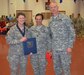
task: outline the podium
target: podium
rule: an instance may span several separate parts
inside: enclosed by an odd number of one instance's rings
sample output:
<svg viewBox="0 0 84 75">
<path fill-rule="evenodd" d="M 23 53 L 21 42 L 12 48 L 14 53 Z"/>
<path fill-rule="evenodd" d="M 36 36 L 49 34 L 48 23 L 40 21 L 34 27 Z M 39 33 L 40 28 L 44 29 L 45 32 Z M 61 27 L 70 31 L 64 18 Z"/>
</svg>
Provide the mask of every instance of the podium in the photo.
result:
<svg viewBox="0 0 84 75">
<path fill-rule="evenodd" d="M 36 38 L 28 38 L 26 42 L 23 42 L 23 47 L 24 55 L 29 55 L 27 54 L 33 53 L 33 54 L 37 53 L 37 47 L 36 42 Z"/>
</svg>

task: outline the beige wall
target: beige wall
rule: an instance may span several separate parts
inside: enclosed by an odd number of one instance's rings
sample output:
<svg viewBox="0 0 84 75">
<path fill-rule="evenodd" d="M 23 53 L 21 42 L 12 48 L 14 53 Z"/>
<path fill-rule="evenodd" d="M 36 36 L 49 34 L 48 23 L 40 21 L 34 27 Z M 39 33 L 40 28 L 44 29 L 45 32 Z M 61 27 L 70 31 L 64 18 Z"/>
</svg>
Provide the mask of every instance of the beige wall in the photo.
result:
<svg viewBox="0 0 84 75">
<path fill-rule="evenodd" d="M 9 11 L 8 16 L 9 14 L 13 15 L 16 11 L 16 0 L 9 0 Z"/>
<path fill-rule="evenodd" d="M 59 10 L 63 10 L 66 11 L 66 14 L 69 15 L 73 13 L 76 13 L 76 15 L 79 11 L 79 2 L 75 3 L 74 4 L 73 0 L 63 0 L 63 2 L 61 3 L 59 3 L 59 0 L 56 0 L 58 4 L 59 8 Z M 44 12 L 48 12 L 50 10 L 45 10 L 45 1 L 48 1 L 46 0 L 39 0 L 39 2 L 36 2 L 36 0 L 28 0 L 28 6 L 27 6 L 29 10 L 33 10 L 33 19 L 34 21 L 34 17 L 37 13 Z M 48 20 L 44 20 L 43 22 L 46 26 L 48 24 Z M 35 24 L 35 21 L 34 22 Z"/>
<path fill-rule="evenodd" d="M 38 2 L 35 1 L 37 0 L 24 0 L 26 1 L 24 4 L 23 0 L 5 0 L 0 0 L 0 7 L 1 11 L 0 9 L 0 15 L 5 14 L 12 14 L 12 16 L 15 12 L 16 14 L 16 10 L 25 10 L 23 9 L 28 10 L 32 10 L 33 14 L 32 12 L 33 17 L 32 15 L 33 19 L 34 21 L 34 17 L 36 13 L 46 12 L 50 10 L 45 10 L 45 1 L 49 1 L 47 0 L 38 0 Z M 79 11 L 84 18 L 84 13 L 83 15 L 84 11 L 84 0 L 82 3 L 82 0 L 77 0 L 77 1 L 75 4 L 73 0 L 63 0 L 63 2 L 61 3 L 59 3 L 59 0 L 54 0 L 56 1 L 57 1 L 57 2 L 59 6 L 59 10 L 65 10 L 67 15 L 69 15 L 73 13 L 75 13 L 75 17 L 76 16 L 78 12 L 79 14 Z M 48 24 L 48 20 L 44 20 L 43 22 L 44 24 Z M 8 1 L 9 1 L 9 9 L 8 6 Z"/>
<path fill-rule="evenodd" d="M 8 0 L 0 0 L 0 16 L 3 15 L 8 15 Z"/>
<path fill-rule="evenodd" d="M 81 0 L 80 7 L 80 13 L 84 19 L 84 0 L 82 2 Z"/>
<path fill-rule="evenodd" d="M 73 13 L 77 14 L 79 11 L 79 2 L 75 3 L 74 2 L 73 0 L 63 0 L 63 3 L 59 4 L 60 11 L 61 10 L 65 10 L 67 15 L 71 15 Z"/>
</svg>

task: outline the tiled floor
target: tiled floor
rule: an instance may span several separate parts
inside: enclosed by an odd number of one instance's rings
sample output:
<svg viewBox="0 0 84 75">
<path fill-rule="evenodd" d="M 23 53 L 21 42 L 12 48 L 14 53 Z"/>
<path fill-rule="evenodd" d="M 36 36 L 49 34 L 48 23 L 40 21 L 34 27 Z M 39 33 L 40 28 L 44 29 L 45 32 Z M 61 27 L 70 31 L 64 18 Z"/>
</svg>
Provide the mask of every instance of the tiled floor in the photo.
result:
<svg viewBox="0 0 84 75">
<path fill-rule="evenodd" d="M 71 75 L 84 75 L 84 39 L 76 39 L 76 42 L 75 42 L 72 54 L 72 58 L 71 71 Z M 8 50 L 8 46 L 5 40 L 5 36 L 0 36 L 0 75 L 10 75 L 10 71 L 8 62 L 6 57 L 7 57 Z M 51 62 L 48 63 L 46 69 L 46 75 L 55 75 L 54 72 L 53 67 L 53 63 L 51 59 Z M 30 59 L 28 58 L 27 74 L 28 75 L 33 75 L 33 71 L 30 63 Z"/>
</svg>

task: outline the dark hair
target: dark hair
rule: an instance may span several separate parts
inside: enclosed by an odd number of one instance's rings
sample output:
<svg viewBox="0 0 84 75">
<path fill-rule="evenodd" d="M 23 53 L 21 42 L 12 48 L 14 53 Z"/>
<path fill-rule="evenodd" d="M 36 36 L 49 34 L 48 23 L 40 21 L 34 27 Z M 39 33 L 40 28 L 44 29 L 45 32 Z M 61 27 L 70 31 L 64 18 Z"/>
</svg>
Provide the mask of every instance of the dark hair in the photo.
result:
<svg viewBox="0 0 84 75">
<path fill-rule="evenodd" d="M 16 19 L 17 18 L 21 15 L 25 17 L 26 17 L 25 14 L 20 12 L 21 13 L 17 13 Z"/>
<path fill-rule="evenodd" d="M 43 21 L 44 17 L 43 14 L 39 13 L 37 15 L 36 13 L 35 20 L 37 16 L 41 16 Z"/>
</svg>

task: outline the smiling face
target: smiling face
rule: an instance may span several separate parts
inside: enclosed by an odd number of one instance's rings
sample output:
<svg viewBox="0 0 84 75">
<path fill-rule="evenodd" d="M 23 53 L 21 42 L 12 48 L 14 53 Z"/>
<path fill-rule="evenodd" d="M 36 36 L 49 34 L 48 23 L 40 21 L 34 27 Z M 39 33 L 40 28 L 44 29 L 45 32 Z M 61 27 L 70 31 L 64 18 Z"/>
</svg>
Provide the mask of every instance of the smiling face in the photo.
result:
<svg viewBox="0 0 84 75">
<path fill-rule="evenodd" d="M 58 13 L 58 8 L 57 4 L 52 2 L 53 3 L 50 3 L 49 7 L 50 5 L 50 10 L 53 15 L 57 15 Z"/>
<path fill-rule="evenodd" d="M 35 17 L 36 25 L 42 25 L 42 17 L 43 16 L 39 15 Z"/>
<path fill-rule="evenodd" d="M 24 15 L 20 15 L 17 17 L 18 25 L 23 25 L 25 21 L 25 16 Z"/>
</svg>

